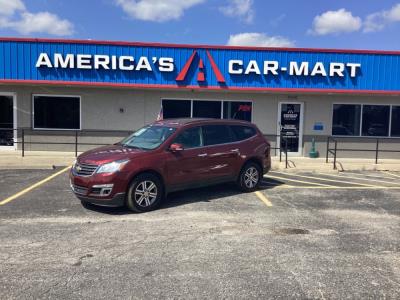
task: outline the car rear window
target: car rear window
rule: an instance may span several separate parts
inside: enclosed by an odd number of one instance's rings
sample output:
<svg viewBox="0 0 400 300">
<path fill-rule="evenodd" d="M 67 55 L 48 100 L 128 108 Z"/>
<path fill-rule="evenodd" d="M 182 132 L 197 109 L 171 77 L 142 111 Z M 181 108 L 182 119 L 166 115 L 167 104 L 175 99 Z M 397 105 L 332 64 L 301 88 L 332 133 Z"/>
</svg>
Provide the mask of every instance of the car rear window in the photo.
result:
<svg viewBox="0 0 400 300">
<path fill-rule="evenodd" d="M 236 142 L 237 141 L 239 141 L 244 140 L 256 135 L 257 132 L 256 132 L 255 128 L 248 126 L 237 125 L 233 125 L 231 126 L 230 126 L 234 134 Z"/>
<path fill-rule="evenodd" d="M 204 144 L 205 146 L 222 144 L 232 142 L 232 136 L 228 126 L 224 125 L 207 125 L 202 127 L 203 133 Z"/>
</svg>

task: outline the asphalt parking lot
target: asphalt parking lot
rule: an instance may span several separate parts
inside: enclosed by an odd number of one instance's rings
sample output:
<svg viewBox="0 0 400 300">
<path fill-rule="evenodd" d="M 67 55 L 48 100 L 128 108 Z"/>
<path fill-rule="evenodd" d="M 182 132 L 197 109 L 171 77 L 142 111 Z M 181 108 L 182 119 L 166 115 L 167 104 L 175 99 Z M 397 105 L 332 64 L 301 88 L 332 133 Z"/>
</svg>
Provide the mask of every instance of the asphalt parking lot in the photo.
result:
<svg viewBox="0 0 400 300">
<path fill-rule="evenodd" d="M 272 172 L 267 175 L 259 192 L 246 194 L 239 193 L 235 186 L 228 184 L 171 194 L 159 210 L 144 214 L 134 214 L 122 208 L 83 207 L 69 189 L 67 171 L 21 193 L 27 188 L 61 171 L 57 170 L 0 170 L 0 299 L 86 298 L 90 299 L 137 298 L 300 298 L 324 299 L 341 298 L 362 299 L 366 298 L 400 299 L 400 174 L 384 172 L 347 172 L 332 174 L 299 172 L 295 173 Z"/>
</svg>

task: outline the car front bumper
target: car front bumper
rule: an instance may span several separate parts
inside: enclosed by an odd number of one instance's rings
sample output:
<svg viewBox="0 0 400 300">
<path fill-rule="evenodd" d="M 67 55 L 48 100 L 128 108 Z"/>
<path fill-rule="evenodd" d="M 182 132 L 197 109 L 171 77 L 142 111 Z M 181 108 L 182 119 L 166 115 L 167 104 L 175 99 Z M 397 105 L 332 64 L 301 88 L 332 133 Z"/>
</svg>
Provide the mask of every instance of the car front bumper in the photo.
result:
<svg viewBox="0 0 400 300">
<path fill-rule="evenodd" d="M 112 198 L 102 199 L 86 196 L 78 194 L 74 192 L 75 196 L 80 200 L 86 202 L 97 205 L 108 206 L 117 207 L 124 206 L 125 202 L 125 193 L 119 193 L 115 194 Z"/>
<path fill-rule="evenodd" d="M 122 174 L 114 174 L 110 176 L 89 176 L 83 177 L 74 175 L 71 170 L 70 177 L 70 185 L 71 189 L 76 197 L 82 201 L 98 205 L 107 206 L 125 206 L 125 196 L 126 194 L 125 187 L 123 184 L 124 180 L 118 177 Z"/>
</svg>

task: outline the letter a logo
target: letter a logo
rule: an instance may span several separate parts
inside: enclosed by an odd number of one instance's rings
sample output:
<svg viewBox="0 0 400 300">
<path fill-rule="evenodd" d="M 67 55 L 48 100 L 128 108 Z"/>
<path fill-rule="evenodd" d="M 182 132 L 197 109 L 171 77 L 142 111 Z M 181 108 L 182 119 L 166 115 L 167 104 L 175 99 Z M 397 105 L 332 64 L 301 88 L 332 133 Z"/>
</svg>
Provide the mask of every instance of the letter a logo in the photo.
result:
<svg viewBox="0 0 400 300">
<path fill-rule="evenodd" d="M 185 64 L 183 68 L 176 78 L 176 82 L 177 81 L 183 82 L 186 78 L 189 71 L 197 54 L 197 50 L 194 50 L 192 54 L 189 58 Z M 218 83 L 223 84 L 226 82 L 224 77 L 215 62 L 213 58 L 208 50 L 206 50 L 207 57 L 211 65 L 213 72 L 215 75 Z M 200 57 L 199 59 L 198 68 L 197 81 L 200 82 L 205 82 L 205 66 L 202 59 Z"/>
</svg>

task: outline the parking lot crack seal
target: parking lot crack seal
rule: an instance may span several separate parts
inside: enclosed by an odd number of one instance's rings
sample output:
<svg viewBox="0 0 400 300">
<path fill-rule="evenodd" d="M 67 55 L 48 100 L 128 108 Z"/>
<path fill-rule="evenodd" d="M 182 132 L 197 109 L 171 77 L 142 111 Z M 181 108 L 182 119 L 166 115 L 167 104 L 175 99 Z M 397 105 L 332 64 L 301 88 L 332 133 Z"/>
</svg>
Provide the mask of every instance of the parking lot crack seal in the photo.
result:
<svg viewBox="0 0 400 300">
<path fill-rule="evenodd" d="M 85 255 L 80 257 L 77 262 L 74 263 L 73 266 L 78 266 L 82 265 L 83 260 L 87 258 L 92 258 L 93 256 L 93 254 L 87 254 Z"/>
</svg>

